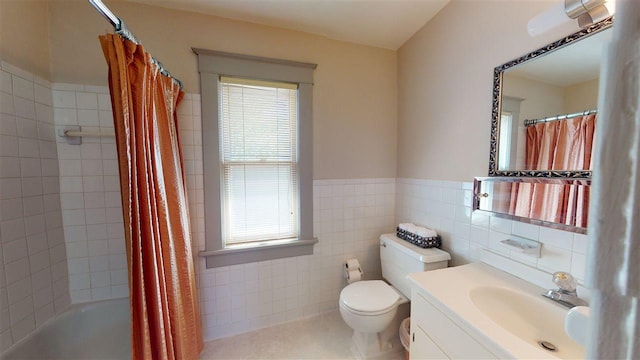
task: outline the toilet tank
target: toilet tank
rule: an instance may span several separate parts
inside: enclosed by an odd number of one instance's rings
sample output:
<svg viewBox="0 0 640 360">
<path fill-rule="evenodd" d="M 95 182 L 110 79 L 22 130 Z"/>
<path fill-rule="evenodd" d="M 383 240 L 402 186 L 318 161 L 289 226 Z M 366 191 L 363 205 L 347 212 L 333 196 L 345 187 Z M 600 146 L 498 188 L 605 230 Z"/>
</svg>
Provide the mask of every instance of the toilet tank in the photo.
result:
<svg viewBox="0 0 640 360">
<path fill-rule="evenodd" d="M 447 267 L 448 262 L 451 258 L 449 253 L 436 248 L 431 248 L 423 249 L 399 238 L 394 234 L 384 234 L 380 236 L 380 253 L 382 273 L 384 279 L 408 298 L 411 299 L 411 289 L 409 281 L 407 277 L 410 273 L 421 272 L 439 269 Z"/>
</svg>

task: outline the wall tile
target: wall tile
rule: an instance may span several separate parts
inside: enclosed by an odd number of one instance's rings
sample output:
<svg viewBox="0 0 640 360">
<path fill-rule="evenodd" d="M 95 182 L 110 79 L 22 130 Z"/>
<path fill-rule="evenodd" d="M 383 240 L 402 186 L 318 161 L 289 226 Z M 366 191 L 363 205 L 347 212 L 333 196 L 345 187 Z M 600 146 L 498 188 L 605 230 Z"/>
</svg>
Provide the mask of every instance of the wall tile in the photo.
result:
<svg viewBox="0 0 640 360">
<path fill-rule="evenodd" d="M 12 78 L 12 86 L 13 96 L 18 97 L 24 98 L 24 99 L 33 101 L 35 98 L 34 84 L 33 81 L 27 80 L 20 77 L 14 75 Z"/>
<path fill-rule="evenodd" d="M 0 199 L 17 199 L 22 197 L 22 181 L 19 177 L 17 178 L 10 178 L 0 179 L 0 189 L 2 189 L 2 193 L 0 193 Z M 21 162 L 17 161 L 18 167 L 20 170 L 20 163 Z"/>
<path fill-rule="evenodd" d="M 60 178 L 56 176 L 52 177 L 43 177 L 42 182 L 43 191 L 45 203 L 45 211 L 50 210 L 55 210 L 60 208 L 59 194 L 61 186 L 60 185 Z"/>
<path fill-rule="evenodd" d="M 12 82 L 12 78 L 11 74 L 3 70 L 0 70 L 0 91 L 10 94 L 13 94 Z"/>
<path fill-rule="evenodd" d="M 48 249 L 49 246 L 46 233 L 40 233 L 38 234 L 34 234 L 27 237 L 27 243 L 28 251 L 31 255 Z"/>
<path fill-rule="evenodd" d="M 35 102 L 41 104 L 46 105 L 49 107 L 53 106 L 53 95 L 51 89 L 47 87 L 40 84 L 34 84 L 34 92 Z"/>
<path fill-rule="evenodd" d="M 12 299 L 15 293 L 11 290 L 17 287 L 26 289 L 30 287 L 30 270 L 29 265 L 28 258 L 22 258 L 22 259 L 9 263 L 4 263 L 6 281 L 9 291 L 9 300 L 11 304 L 13 301 L 17 301 L 19 299 Z"/>
<path fill-rule="evenodd" d="M 13 102 L 14 104 L 14 113 L 17 118 L 22 118 L 32 120 L 36 120 L 35 105 L 34 100 L 29 100 L 17 97 L 14 96 Z"/>
<path fill-rule="evenodd" d="M 514 221 L 512 230 L 513 234 L 529 239 L 538 241 L 539 237 L 540 231 L 540 226 L 525 223 L 516 221 Z"/>
<path fill-rule="evenodd" d="M 14 136 L 17 134 L 17 130 L 15 118 L 13 115 L 1 114 L 0 115 L 0 135 L 5 135 Z"/>
<path fill-rule="evenodd" d="M 79 125 L 79 123 L 77 115 L 77 111 L 73 109 L 69 109 L 65 108 L 55 107 L 54 110 L 54 122 L 62 127 L 66 125 Z M 59 139 L 59 141 L 64 141 L 64 139 Z M 54 96 L 54 105 L 56 100 Z"/>
<path fill-rule="evenodd" d="M 573 243 L 573 249 L 572 247 L 573 252 L 581 254 L 586 254 L 587 252 L 588 240 L 587 235 L 579 234 L 574 234 Z"/>
<path fill-rule="evenodd" d="M 10 199 L 0 200 L 0 222 L 6 220 L 12 220 L 21 218 L 24 216 L 22 198 L 16 198 Z"/>
<path fill-rule="evenodd" d="M 92 126 L 96 127 L 100 125 L 99 120 L 98 111 L 96 110 L 78 110 L 77 112 L 77 116 L 79 125 L 84 126 Z"/>
<path fill-rule="evenodd" d="M 74 91 L 83 91 L 84 87 L 83 85 L 66 83 L 52 83 L 50 87 L 54 90 Z M 54 92 L 55 95 L 55 91 Z"/>
<path fill-rule="evenodd" d="M 538 260 L 538 268 L 546 271 L 550 273 L 554 272 L 559 271 L 571 272 L 571 259 L 572 255 L 570 251 L 560 248 L 551 246 L 543 245 L 541 256 Z"/>
<path fill-rule="evenodd" d="M 36 103 L 35 107 L 36 115 L 36 120 L 43 124 L 53 124 L 54 122 L 53 118 L 54 118 L 53 108 L 49 105 L 40 104 Z"/>
<path fill-rule="evenodd" d="M 546 245 L 557 247 L 568 250 L 570 250 L 573 248 L 573 244 L 574 234 L 569 232 L 551 228 L 543 227 L 539 227 L 539 241 Z"/>
<path fill-rule="evenodd" d="M 27 244 L 25 238 L 21 238 L 16 240 L 4 242 L 2 245 L 3 254 L 4 258 L 4 264 L 9 263 L 23 259 L 28 257 Z"/>
<path fill-rule="evenodd" d="M 430 208 L 445 208 L 455 201 L 457 214 L 464 214 L 463 208 L 471 211 L 468 192 L 472 190 L 472 182 L 460 183 L 410 179 L 397 179 L 396 202 L 396 222 L 419 221 L 426 224 L 431 224 L 443 236 L 443 245 L 452 255 L 454 264 L 461 264 L 471 261 L 479 261 L 484 249 L 489 249 L 494 254 L 498 254 L 549 274 L 559 270 L 572 272 L 582 282 L 584 278 L 584 256 L 587 240 L 586 236 L 477 213 L 471 213 L 469 234 L 466 238 L 467 230 L 465 216 L 456 215 L 453 220 L 448 217 L 443 218 Z M 542 242 L 542 255 L 539 259 L 513 251 L 499 241 L 517 236 Z M 524 278 L 534 283 L 539 282 L 537 270 L 529 279 L 525 273 Z M 421 196 L 431 199 L 429 202 L 414 200 Z M 452 194 L 453 189 L 457 189 L 455 200 Z M 490 259 L 500 259 L 494 256 Z M 437 194 L 443 194 L 440 198 Z"/>
<path fill-rule="evenodd" d="M 98 106 L 97 94 L 93 93 L 85 92 L 76 92 L 75 95 L 76 99 L 76 103 L 77 109 L 88 109 L 97 110 Z"/>
<path fill-rule="evenodd" d="M 19 156 L 18 142 L 18 138 L 13 136 L 0 135 L 0 155 L 5 156 Z"/>
<path fill-rule="evenodd" d="M 0 232 L 2 235 L 2 239 L 1 239 L 3 243 L 22 238 L 26 236 L 24 226 L 25 225 L 24 218 L 19 218 L 17 219 L 9 220 L 0 222 Z"/>
<path fill-rule="evenodd" d="M 37 139 L 37 128 L 38 124 L 36 120 L 23 119 L 19 119 L 16 124 L 17 134 L 20 137 L 26 138 Z"/>
<path fill-rule="evenodd" d="M 63 108 L 76 109 L 76 100 L 74 91 L 53 90 L 52 93 L 53 106 L 56 108 Z"/>
</svg>

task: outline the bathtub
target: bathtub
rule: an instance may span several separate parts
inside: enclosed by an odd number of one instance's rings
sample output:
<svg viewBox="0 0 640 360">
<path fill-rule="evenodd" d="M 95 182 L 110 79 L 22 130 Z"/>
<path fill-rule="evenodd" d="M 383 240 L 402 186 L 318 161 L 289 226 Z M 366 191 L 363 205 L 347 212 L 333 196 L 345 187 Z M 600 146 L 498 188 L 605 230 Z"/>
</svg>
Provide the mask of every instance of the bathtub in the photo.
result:
<svg viewBox="0 0 640 360">
<path fill-rule="evenodd" d="M 72 305 L 69 310 L 48 322 L 29 336 L 12 347 L 0 357 L 1 360 L 24 359 L 131 359 L 130 321 L 129 298 L 123 298 L 89 303 Z"/>
</svg>

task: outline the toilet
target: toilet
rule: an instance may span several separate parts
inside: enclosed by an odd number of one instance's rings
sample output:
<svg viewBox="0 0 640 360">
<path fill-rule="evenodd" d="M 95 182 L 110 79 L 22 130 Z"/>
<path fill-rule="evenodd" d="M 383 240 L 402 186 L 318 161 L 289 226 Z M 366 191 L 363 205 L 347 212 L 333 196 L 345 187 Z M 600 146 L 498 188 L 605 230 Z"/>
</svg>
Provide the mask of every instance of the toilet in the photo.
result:
<svg viewBox="0 0 640 360">
<path fill-rule="evenodd" d="M 404 351 L 399 339 L 399 330 L 400 322 L 409 315 L 409 302 L 411 298 L 411 288 L 407 275 L 411 273 L 427 271 L 445 268 L 451 258 L 449 253 L 436 248 L 423 249 L 401 239 L 394 234 L 382 234 L 380 238 L 380 255 L 383 280 L 366 280 L 354 282 L 346 286 L 340 293 L 339 307 L 342 318 L 354 331 L 352 339 L 351 351 L 357 359 L 377 359 L 388 358 L 391 353 Z"/>
</svg>

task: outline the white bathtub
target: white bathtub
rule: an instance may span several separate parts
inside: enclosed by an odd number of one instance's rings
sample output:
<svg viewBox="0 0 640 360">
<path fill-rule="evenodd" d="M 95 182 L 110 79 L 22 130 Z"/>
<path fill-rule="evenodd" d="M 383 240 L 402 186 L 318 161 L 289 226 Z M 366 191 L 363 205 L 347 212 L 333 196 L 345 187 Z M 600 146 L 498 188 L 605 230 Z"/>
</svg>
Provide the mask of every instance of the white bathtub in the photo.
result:
<svg viewBox="0 0 640 360">
<path fill-rule="evenodd" d="M 6 353 L 1 356 L 1 360 L 24 359 L 131 359 L 131 353 L 129 298 L 118 299 L 73 305 L 69 310 L 46 324 L 25 339 L 14 346 Z"/>
</svg>

